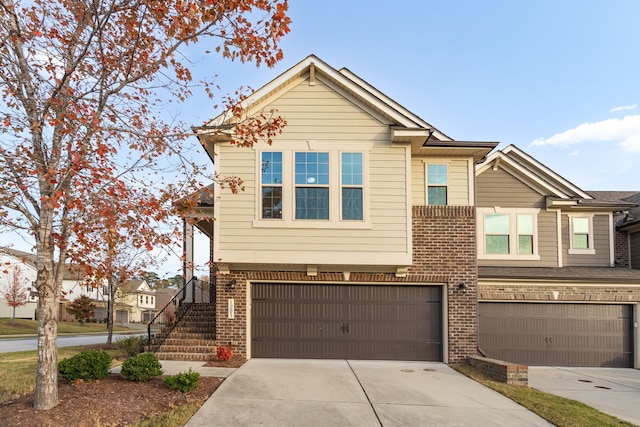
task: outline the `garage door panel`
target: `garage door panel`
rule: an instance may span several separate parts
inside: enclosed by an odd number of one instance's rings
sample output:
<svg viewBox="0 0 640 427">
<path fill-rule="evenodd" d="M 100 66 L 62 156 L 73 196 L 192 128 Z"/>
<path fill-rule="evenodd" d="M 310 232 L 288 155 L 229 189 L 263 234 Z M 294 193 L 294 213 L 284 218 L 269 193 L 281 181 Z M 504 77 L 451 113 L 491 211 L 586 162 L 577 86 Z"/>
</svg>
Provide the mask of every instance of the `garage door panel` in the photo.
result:
<svg viewBox="0 0 640 427">
<path fill-rule="evenodd" d="M 491 357 L 517 363 L 533 365 L 584 366 L 602 366 L 631 367 L 633 363 L 632 307 L 627 305 L 544 303 L 535 304 L 519 303 L 490 303 L 482 302 L 480 306 L 479 327 L 481 348 Z"/>
<path fill-rule="evenodd" d="M 423 360 L 442 361 L 442 308 L 440 300 L 441 287 L 383 285 L 379 286 L 356 285 L 288 284 L 252 284 L 252 354 L 257 357 L 346 358 L 370 359 Z M 286 306 L 284 310 L 277 309 L 281 305 Z M 271 292 L 264 288 L 275 288 Z"/>
</svg>

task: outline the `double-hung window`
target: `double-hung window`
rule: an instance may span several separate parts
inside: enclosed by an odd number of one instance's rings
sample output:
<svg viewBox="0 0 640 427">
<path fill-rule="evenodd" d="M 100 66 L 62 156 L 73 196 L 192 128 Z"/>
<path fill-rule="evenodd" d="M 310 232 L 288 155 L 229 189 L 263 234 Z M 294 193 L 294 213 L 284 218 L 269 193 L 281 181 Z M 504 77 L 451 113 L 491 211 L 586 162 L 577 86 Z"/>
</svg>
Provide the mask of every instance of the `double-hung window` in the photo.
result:
<svg viewBox="0 0 640 427">
<path fill-rule="evenodd" d="M 283 165 L 282 152 L 262 152 L 261 165 L 262 198 L 261 215 L 262 219 L 282 219 L 282 204 L 283 200 L 282 187 Z"/>
<path fill-rule="evenodd" d="M 593 215 L 569 215 L 569 222 L 570 243 L 569 254 L 594 254 L 595 252 L 593 233 Z"/>
<path fill-rule="evenodd" d="M 427 174 L 426 173 L 427 188 L 427 205 L 447 205 L 448 168 L 446 164 L 426 164 Z"/>
<path fill-rule="evenodd" d="M 341 184 L 342 220 L 363 220 L 363 170 L 362 153 L 351 153 L 343 152 L 341 155 Z"/>
<path fill-rule="evenodd" d="M 539 259 L 537 247 L 537 219 L 538 209 L 512 209 L 490 208 L 478 208 L 478 229 L 480 237 L 478 241 L 478 258 L 493 259 L 507 259 L 512 258 L 532 260 Z"/>
<path fill-rule="evenodd" d="M 329 175 L 329 153 L 325 152 L 295 152 L 295 219 L 329 219 L 329 192 L 330 188 Z"/>
</svg>

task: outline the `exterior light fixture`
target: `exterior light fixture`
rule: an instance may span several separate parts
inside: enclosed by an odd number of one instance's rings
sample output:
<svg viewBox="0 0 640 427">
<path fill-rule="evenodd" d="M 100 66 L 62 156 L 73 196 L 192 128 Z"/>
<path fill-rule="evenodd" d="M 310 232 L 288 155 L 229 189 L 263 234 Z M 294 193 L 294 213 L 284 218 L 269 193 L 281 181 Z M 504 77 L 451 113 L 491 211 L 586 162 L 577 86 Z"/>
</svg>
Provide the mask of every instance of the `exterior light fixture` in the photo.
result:
<svg viewBox="0 0 640 427">
<path fill-rule="evenodd" d="M 227 286 L 228 288 L 233 289 L 234 289 L 236 284 L 236 280 L 235 279 L 231 279 L 228 283 Z"/>
<path fill-rule="evenodd" d="M 460 283 L 458 286 L 458 290 L 462 291 L 462 293 L 466 293 L 468 286 L 464 283 Z"/>
</svg>

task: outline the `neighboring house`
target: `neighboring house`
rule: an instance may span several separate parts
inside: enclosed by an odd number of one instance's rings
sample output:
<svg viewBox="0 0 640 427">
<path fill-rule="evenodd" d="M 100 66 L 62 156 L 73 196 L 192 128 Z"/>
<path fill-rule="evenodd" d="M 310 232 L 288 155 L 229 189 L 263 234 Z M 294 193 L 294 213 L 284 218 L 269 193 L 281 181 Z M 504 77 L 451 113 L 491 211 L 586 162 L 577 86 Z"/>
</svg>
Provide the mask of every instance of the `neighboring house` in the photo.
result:
<svg viewBox="0 0 640 427">
<path fill-rule="evenodd" d="M 155 290 L 151 289 L 145 280 L 138 279 L 126 281 L 116 292 L 115 300 L 116 310 L 116 322 L 123 323 L 135 323 L 151 321 L 157 312 L 156 307 L 156 294 Z"/>
<path fill-rule="evenodd" d="M 391 359 L 460 362 L 477 352 L 477 286 L 475 184 L 474 165 L 485 157 L 498 143 L 454 141 L 346 69 L 337 70 L 311 55 L 250 96 L 244 104 L 250 116 L 273 110 L 287 121 L 286 129 L 271 145 L 260 143 L 252 148 L 237 148 L 225 132 L 233 132 L 233 125 L 224 114 L 196 130 L 219 175 L 242 177 L 246 189 L 238 194 L 215 187 L 215 198 L 206 194 L 195 217 L 216 219 L 196 224 L 211 239 L 210 247 L 194 247 L 188 232 L 186 246 L 187 266 L 197 250 L 208 252 L 217 269 L 212 272 L 218 316 L 215 322 L 217 344 L 232 345 L 236 351 L 248 357 Z M 194 274 L 186 269 L 186 280 Z"/>
<path fill-rule="evenodd" d="M 15 267 L 18 266 L 25 290 L 29 296 L 26 304 L 15 309 L 15 317 L 19 318 L 35 320 L 36 316 L 37 294 L 33 285 L 36 279 L 37 273 L 34 254 L 29 253 L 4 247 L 0 247 L 0 318 L 11 318 L 13 314 L 13 308 L 8 305 L 4 297 L 6 290 L 11 284 L 12 278 L 16 271 Z"/>
<path fill-rule="evenodd" d="M 479 348 L 490 357 L 530 365 L 639 367 L 640 363 L 640 333 L 635 325 L 640 301 L 640 270 L 627 268 L 638 264 L 638 192 L 586 192 L 549 169 L 516 147 L 510 146 L 493 153 L 476 166 L 478 253 Z"/>
</svg>

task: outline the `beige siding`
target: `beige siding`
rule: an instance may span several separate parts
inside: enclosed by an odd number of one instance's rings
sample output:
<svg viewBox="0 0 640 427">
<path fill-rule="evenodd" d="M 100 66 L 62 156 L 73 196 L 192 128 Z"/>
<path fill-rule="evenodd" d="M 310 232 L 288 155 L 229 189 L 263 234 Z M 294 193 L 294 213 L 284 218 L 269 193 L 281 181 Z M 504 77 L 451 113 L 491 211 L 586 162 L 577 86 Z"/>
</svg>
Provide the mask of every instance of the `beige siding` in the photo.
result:
<svg viewBox="0 0 640 427">
<path fill-rule="evenodd" d="M 245 181 L 245 191 L 233 196 L 228 190 L 220 193 L 220 210 L 217 220 L 217 239 L 219 243 L 215 257 L 225 259 L 225 253 L 233 252 L 237 262 L 253 262 L 263 254 L 273 254 L 279 252 L 291 252 L 308 254 L 308 264 L 315 264 L 315 253 L 367 252 L 379 256 L 389 253 L 408 253 L 409 242 L 407 221 L 406 174 L 406 152 L 404 147 L 391 147 L 388 126 L 378 121 L 317 79 L 314 87 L 303 82 L 270 104 L 288 121 L 284 133 L 277 138 L 271 147 L 257 146 L 257 150 L 263 149 L 274 151 L 299 145 L 301 151 L 308 150 L 307 141 L 312 140 L 319 147 L 327 143 L 327 151 L 340 150 L 342 145 L 363 143 L 363 150 L 370 148 L 368 160 L 368 200 L 370 228 L 360 229 L 341 228 L 341 224 L 326 228 L 316 227 L 321 221 L 308 221 L 313 227 L 282 228 L 264 227 L 254 223 L 258 218 L 259 175 L 256 170 L 258 151 L 227 146 L 221 147 L 217 167 L 222 175 L 237 175 Z M 342 264 L 356 264 L 365 260 L 342 257 Z M 237 259 L 238 251 L 242 251 L 242 260 Z M 304 222 L 297 220 L 295 226 Z"/>
<path fill-rule="evenodd" d="M 447 190 L 448 204 L 454 206 L 469 206 L 469 174 L 468 161 L 466 158 L 460 159 L 448 159 L 421 157 L 413 157 L 411 163 L 412 204 L 415 206 L 421 206 L 426 205 L 426 193 L 425 164 L 448 164 L 448 188 Z"/>
<path fill-rule="evenodd" d="M 497 206 L 518 208 L 522 207 L 531 208 L 545 208 L 545 197 L 512 175 L 500 168 L 494 172 L 490 167 L 476 178 L 476 186 L 477 190 L 476 205 L 479 207 L 488 207 Z"/>
<path fill-rule="evenodd" d="M 569 220 L 567 215 L 562 215 L 563 252 L 564 262 L 564 266 L 610 266 L 610 242 L 609 235 L 610 231 L 609 220 L 609 216 L 596 214 L 593 219 L 594 245 L 595 251 L 595 255 L 583 254 L 569 254 L 570 237 L 569 234 Z"/>
<path fill-rule="evenodd" d="M 636 232 L 634 233 L 630 233 L 629 238 L 630 238 L 631 252 L 630 256 L 632 268 L 636 269 L 640 269 L 640 232 Z"/>
</svg>

